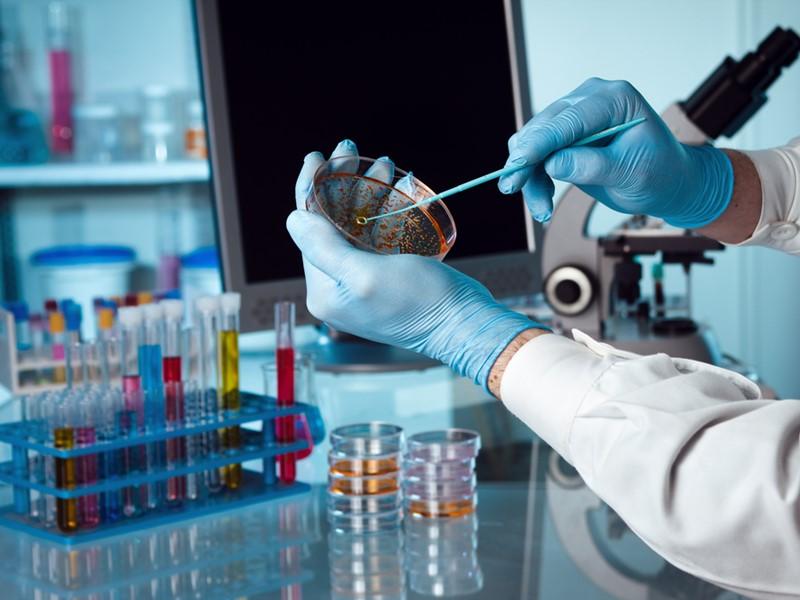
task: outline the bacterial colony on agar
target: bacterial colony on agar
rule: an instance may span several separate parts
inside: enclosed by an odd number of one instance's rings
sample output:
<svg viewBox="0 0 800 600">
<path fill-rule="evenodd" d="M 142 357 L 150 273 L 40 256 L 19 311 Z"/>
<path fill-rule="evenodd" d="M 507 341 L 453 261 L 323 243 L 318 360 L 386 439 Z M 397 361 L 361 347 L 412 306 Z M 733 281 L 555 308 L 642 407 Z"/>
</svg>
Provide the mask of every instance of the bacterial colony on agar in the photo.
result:
<svg viewBox="0 0 800 600">
<path fill-rule="evenodd" d="M 453 239 L 442 231 L 440 223 L 450 220 L 443 205 L 431 204 L 419 209 L 367 222 L 368 218 L 396 210 L 416 203 L 413 198 L 389 184 L 360 174 L 335 172 L 318 176 L 314 183 L 314 195 L 317 201 L 309 206 L 311 212 L 321 212 L 341 230 L 350 236 L 358 244 L 382 254 L 415 254 L 442 259 L 452 244 Z"/>
</svg>

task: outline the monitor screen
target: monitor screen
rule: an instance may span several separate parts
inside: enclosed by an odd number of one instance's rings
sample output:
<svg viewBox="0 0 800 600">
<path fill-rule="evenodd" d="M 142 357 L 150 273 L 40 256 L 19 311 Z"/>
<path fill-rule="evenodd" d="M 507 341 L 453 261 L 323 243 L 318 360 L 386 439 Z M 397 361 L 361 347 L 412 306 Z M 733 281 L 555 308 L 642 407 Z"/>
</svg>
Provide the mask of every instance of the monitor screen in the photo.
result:
<svg viewBox="0 0 800 600">
<path fill-rule="evenodd" d="M 285 228 L 285 218 L 294 206 L 294 184 L 305 154 L 318 149 L 327 156 L 342 138 L 354 139 L 362 156 L 390 156 L 401 169 L 410 170 L 436 192 L 504 166 L 507 139 L 516 129 L 512 73 L 503 0 L 466 3 L 461 0 L 406 0 L 402 2 L 239 2 L 219 0 L 216 4 L 218 34 L 224 77 L 231 156 L 238 205 L 239 235 L 229 243 L 240 243 L 247 285 L 299 277 L 302 273 L 300 257 Z M 519 197 L 504 197 L 491 182 L 447 200 L 457 227 L 457 240 L 447 260 L 528 250 L 525 218 Z"/>
</svg>

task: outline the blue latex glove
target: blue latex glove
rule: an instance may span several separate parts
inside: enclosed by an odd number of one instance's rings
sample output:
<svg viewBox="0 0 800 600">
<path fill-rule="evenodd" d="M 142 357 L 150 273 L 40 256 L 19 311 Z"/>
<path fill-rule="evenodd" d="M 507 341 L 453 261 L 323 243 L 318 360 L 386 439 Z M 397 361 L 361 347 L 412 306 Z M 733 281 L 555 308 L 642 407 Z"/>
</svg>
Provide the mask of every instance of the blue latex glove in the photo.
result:
<svg viewBox="0 0 800 600">
<path fill-rule="evenodd" d="M 304 210 L 314 174 L 325 160 L 318 151 L 306 156 L 295 189 L 297 208 L 288 218 L 287 227 L 293 239 L 302 252 L 307 286 L 307 306 L 312 314 L 336 328 L 372 340 L 413 350 L 444 362 L 459 373 L 486 387 L 489 373 L 498 355 L 520 332 L 540 325 L 496 302 L 483 285 L 433 258 L 407 254 L 380 255 L 355 248 L 323 217 Z M 393 163 L 385 156 L 374 166 L 370 176 L 390 182 L 394 169 Z M 331 156 L 357 155 L 355 144 L 347 139 L 338 145 Z"/>
<path fill-rule="evenodd" d="M 576 184 L 585 192 L 608 206 L 623 213 L 653 215 L 679 227 L 696 228 L 710 224 L 724 212 L 730 201 L 733 189 L 733 170 L 729 159 L 723 152 L 711 146 L 690 146 L 679 143 L 658 115 L 636 89 L 627 82 L 589 79 L 574 91 L 545 108 L 508 140 L 508 166 L 528 163 L 533 167 L 500 179 L 497 184 L 501 192 L 508 194 L 522 190 L 525 201 L 535 220 L 545 221 L 551 217 L 553 206 L 553 178 Z M 646 117 L 646 121 L 616 136 L 604 147 L 567 147 L 584 137 L 642 116 Z"/>
</svg>

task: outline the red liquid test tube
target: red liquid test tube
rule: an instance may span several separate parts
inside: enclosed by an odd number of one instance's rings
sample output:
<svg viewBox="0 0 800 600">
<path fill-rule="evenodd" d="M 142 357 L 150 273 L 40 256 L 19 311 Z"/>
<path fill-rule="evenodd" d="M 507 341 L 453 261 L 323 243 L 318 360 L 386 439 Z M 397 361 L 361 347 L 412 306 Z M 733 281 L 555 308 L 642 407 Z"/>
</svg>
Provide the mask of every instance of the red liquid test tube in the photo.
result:
<svg viewBox="0 0 800 600">
<path fill-rule="evenodd" d="M 278 407 L 284 407 L 294 406 L 295 401 L 295 374 L 294 345 L 295 303 L 286 301 L 275 304 L 276 351 L 277 383 L 278 392 L 277 397 Z M 293 483 L 296 478 L 296 457 L 293 452 L 278 456 L 280 480 L 284 483 Z M 294 416 L 276 418 L 276 440 L 281 443 L 291 443 L 295 441 Z"/>
</svg>

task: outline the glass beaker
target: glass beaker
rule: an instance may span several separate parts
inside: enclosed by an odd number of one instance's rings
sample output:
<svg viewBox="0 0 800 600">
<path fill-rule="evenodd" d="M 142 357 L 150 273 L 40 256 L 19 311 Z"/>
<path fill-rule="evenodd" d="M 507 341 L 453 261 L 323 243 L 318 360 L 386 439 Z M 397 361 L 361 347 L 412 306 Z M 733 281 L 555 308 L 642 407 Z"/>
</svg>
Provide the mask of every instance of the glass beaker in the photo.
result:
<svg viewBox="0 0 800 600">
<path fill-rule="evenodd" d="M 415 254 L 432 257 L 442 260 L 455 243 L 456 227 L 451 214 L 443 202 L 439 201 L 400 214 L 365 222 L 364 220 L 412 205 L 433 196 L 434 192 L 422 182 L 399 168 L 388 168 L 386 162 L 364 157 L 343 156 L 330 159 L 317 170 L 306 203 L 307 209 L 328 219 L 355 246 L 381 254 Z"/>
</svg>

